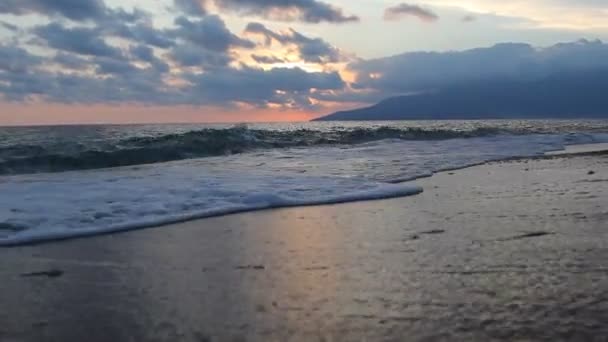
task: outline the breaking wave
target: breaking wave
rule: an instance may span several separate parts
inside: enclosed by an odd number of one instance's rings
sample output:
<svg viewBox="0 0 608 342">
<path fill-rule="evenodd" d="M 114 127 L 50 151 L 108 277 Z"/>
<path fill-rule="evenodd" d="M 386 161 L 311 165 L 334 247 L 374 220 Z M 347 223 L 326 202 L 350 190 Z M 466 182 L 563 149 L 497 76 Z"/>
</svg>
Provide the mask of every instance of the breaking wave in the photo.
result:
<svg viewBox="0 0 608 342">
<path fill-rule="evenodd" d="M 441 140 L 459 138 L 484 137 L 505 134 L 527 134 L 536 132 L 487 127 L 465 130 L 381 127 L 372 128 L 337 129 L 325 131 L 307 129 L 291 130 L 276 130 L 248 129 L 244 124 L 230 128 L 220 129 L 205 129 L 183 133 L 126 138 L 109 144 L 89 146 L 83 146 L 76 143 L 56 145 L 12 145 L 0 147 L 0 174 L 16 174 L 104 168 L 154 163 L 205 157 L 235 154 L 260 149 L 319 146 L 324 145 L 349 145 L 387 139 L 414 140 Z"/>
</svg>

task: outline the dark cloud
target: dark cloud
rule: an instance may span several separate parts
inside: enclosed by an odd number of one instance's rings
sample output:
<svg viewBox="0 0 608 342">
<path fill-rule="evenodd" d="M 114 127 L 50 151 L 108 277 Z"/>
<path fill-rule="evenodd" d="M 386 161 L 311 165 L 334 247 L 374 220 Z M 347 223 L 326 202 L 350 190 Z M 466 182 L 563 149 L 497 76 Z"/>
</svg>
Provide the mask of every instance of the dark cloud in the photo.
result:
<svg viewBox="0 0 608 342">
<path fill-rule="evenodd" d="M 74 104 L 102 104 L 132 102 L 147 104 L 168 104 L 176 99 L 176 94 L 171 89 L 164 86 L 159 73 L 150 69 L 141 69 L 124 64 L 119 61 L 105 58 L 93 58 L 92 63 L 97 63 L 96 71 L 103 73 L 104 77 L 74 73 L 54 72 L 42 70 L 30 71 L 19 73 L 12 72 L 0 73 L 0 93 L 9 101 L 25 101 L 34 96 L 38 96 L 50 102 Z"/>
<path fill-rule="evenodd" d="M 273 56 L 260 55 L 252 54 L 251 56 L 257 63 L 264 64 L 275 64 L 284 63 L 285 61 L 279 57 Z"/>
<path fill-rule="evenodd" d="M 245 30 L 246 33 L 257 34 L 264 36 L 266 39 L 266 45 L 269 46 L 271 45 L 273 40 L 282 43 L 284 39 L 283 36 L 267 28 L 261 23 L 252 22 L 248 24 Z"/>
<path fill-rule="evenodd" d="M 291 44 L 296 46 L 300 56 L 303 61 L 314 63 L 333 63 L 341 61 L 343 59 L 339 50 L 320 38 L 310 38 L 292 29 L 284 33 L 278 33 L 268 29 L 263 25 L 259 23 L 249 23 L 245 30 L 246 33 L 262 35 L 266 40 L 266 45 L 271 45 L 274 40 L 283 45 Z"/>
<path fill-rule="evenodd" d="M 429 91 L 456 84 L 501 79 L 524 81 L 543 78 L 561 72 L 583 72 L 593 70 L 608 70 L 608 45 L 598 41 L 582 41 L 559 44 L 546 48 L 537 49 L 527 44 L 499 44 L 492 47 L 475 49 L 458 52 L 435 53 L 431 52 L 408 53 L 396 56 L 352 63 L 349 68 L 358 74 L 354 88 L 375 90 L 387 95 Z"/>
<path fill-rule="evenodd" d="M 154 60 L 156 57 L 153 49 L 146 45 L 140 44 L 141 45 L 132 46 L 129 50 L 130 54 L 134 57 L 141 60 L 149 62 Z"/>
<path fill-rule="evenodd" d="M 345 15 L 342 9 L 338 8 L 327 3 L 314 0 L 215 0 L 216 5 L 223 10 L 228 10 L 247 15 L 255 15 L 274 20 L 289 21 L 299 21 L 311 23 L 318 23 L 322 22 L 337 23 L 355 22 L 359 21 L 359 17 L 352 15 Z"/>
<path fill-rule="evenodd" d="M 341 59 L 341 55 L 339 50 L 320 38 L 310 38 L 299 33 L 294 30 L 291 30 L 290 34 L 285 36 L 285 39 L 297 46 L 301 57 L 305 61 L 315 63 L 330 63 L 339 62 Z"/>
<path fill-rule="evenodd" d="M 2 21 L 0 21 L 0 27 L 4 28 L 5 29 L 10 31 L 15 32 L 19 30 L 18 26 Z"/>
<path fill-rule="evenodd" d="M 198 45 L 188 44 L 181 44 L 176 46 L 170 51 L 169 56 L 178 64 L 185 67 L 200 67 L 204 69 L 212 69 L 226 66 L 234 59 L 228 54 L 221 51 L 214 51 L 202 48 Z"/>
<path fill-rule="evenodd" d="M 140 44 L 141 45 L 132 46 L 129 51 L 132 57 L 148 63 L 150 67 L 160 73 L 167 73 L 170 69 L 169 65 L 163 60 L 159 58 L 155 55 L 154 50 L 148 46 Z"/>
<path fill-rule="evenodd" d="M 265 107 L 271 104 L 293 108 L 300 108 L 313 106 L 310 99 L 313 95 L 312 88 L 320 90 L 342 90 L 346 85 L 337 73 L 310 73 L 298 68 L 265 70 L 244 67 L 240 69 L 218 67 L 202 73 L 186 73 L 181 75 L 188 85 L 180 87 L 170 87 L 165 84 L 158 69 L 153 67 L 143 68 L 135 66 L 132 61 L 101 57 L 92 57 L 89 65 L 95 65 L 95 74 L 52 72 L 48 70 L 34 70 L 28 62 L 16 68 L 13 63 L 17 60 L 26 60 L 27 52 L 11 49 L 1 48 L 0 53 L 0 93 L 6 99 L 13 101 L 24 101 L 33 96 L 38 96 L 50 102 L 87 104 L 98 103 L 117 103 L 132 102 L 157 105 L 213 105 L 231 107 L 235 103 L 246 103 L 260 107 Z M 153 56 L 143 50 L 131 51 L 142 59 L 153 60 Z M 11 56 L 8 63 L 4 61 L 7 54 Z M 42 61 L 30 61 L 38 65 Z"/>
<path fill-rule="evenodd" d="M 98 74 L 118 74 L 124 76 L 138 71 L 138 68 L 131 63 L 127 60 L 116 59 L 112 58 L 102 57 L 97 57 L 93 59 L 93 63 L 96 64 L 97 68 L 96 70 Z"/>
<path fill-rule="evenodd" d="M 88 104 L 97 103 L 117 103 L 132 102 L 159 105 L 214 105 L 231 107 L 236 103 L 247 103 L 261 108 L 271 105 L 295 108 L 312 107 L 313 90 L 344 90 L 345 84 L 337 72 L 316 72 L 310 73 L 298 68 L 291 69 L 281 68 L 266 70 L 247 67 L 233 68 L 227 66 L 230 61 L 227 55 L 192 44 L 180 44 L 173 47 L 170 54 L 183 65 L 192 65 L 205 71 L 184 72 L 173 75 L 183 80 L 183 87 L 168 86 L 162 77 L 168 69 L 166 63 L 157 57 L 155 49 L 142 44 L 132 46 L 122 55 L 89 54 L 85 58 L 75 53 L 59 52 L 51 57 L 35 56 L 23 49 L 11 46 L 0 45 L 0 93 L 5 100 L 24 101 L 36 96 L 51 102 Z M 63 66 L 62 71 L 55 71 L 47 65 L 59 64 Z M 69 50 L 82 50 L 70 46 Z"/>
<path fill-rule="evenodd" d="M 226 26 L 223 20 L 218 15 L 208 15 L 192 20 L 182 16 L 176 18 L 175 22 L 177 29 L 168 31 L 168 35 L 177 42 L 169 51 L 170 58 L 180 65 L 187 67 L 199 67 L 205 69 L 210 69 L 227 66 L 234 59 L 230 50 L 237 48 L 252 49 L 256 46 L 253 42 L 239 37 L 232 33 Z"/>
<path fill-rule="evenodd" d="M 103 0 L 2 0 L 0 3 L 0 13 L 7 13 L 19 15 L 34 13 L 51 16 L 59 15 L 76 21 L 80 21 L 90 19 L 98 19 L 104 17 L 108 12 Z"/>
<path fill-rule="evenodd" d="M 69 75 L 65 74 L 53 75 L 43 75 L 40 78 L 42 82 L 46 82 L 47 89 L 41 95 L 51 102 L 82 104 L 105 103 L 103 104 L 113 103 L 136 102 L 150 104 L 163 104 L 165 100 L 163 96 L 171 95 L 161 89 L 162 84 L 156 74 L 152 73 L 146 73 L 145 70 L 134 70 L 126 75 L 111 74 L 104 78 L 93 78 L 77 75 Z"/>
<path fill-rule="evenodd" d="M 3 0 L 0 3 L 0 14 L 12 14 L 16 15 L 35 14 L 51 17 L 63 17 L 74 21 L 113 22 L 121 23 L 126 22 L 133 22 L 148 18 L 150 14 L 138 9 L 128 12 L 121 8 L 116 9 L 108 8 L 105 4 L 103 0 Z"/>
<path fill-rule="evenodd" d="M 385 20 L 398 20 L 406 16 L 412 16 L 426 22 L 433 22 L 438 20 L 439 16 L 429 9 L 424 8 L 418 5 L 403 3 L 392 7 L 390 7 L 385 10 L 384 17 Z"/>
<path fill-rule="evenodd" d="M 9 46 L 0 44 L 0 71 L 15 73 L 19 73 L 26 72 L 42 62 L 42 58 L 33 55 L 21 48 L 13 46 Z"/>
<path fill-rule="evenodd" d="M 167 30 L 158 30 L 149 24 L 144 22 L 140 22 L 132 25 L 122 24 L 105 26 L 104 29 L 108 35 L 114 35 L 140 43 L 144 43 L 150 45 L 161 48 L 168 48 L 175 45 L 174 37 L 168 34 Z"/>
<path fill-rule="evenodd" d="M 53 59 L 54 62 L 68 69 L 77 70 L 81 70 L 85 69 L 89 66 L 90 62 L 88 60 L 73 54 L 60 52 L 55 55 Z"/>
<path fill-rule="evenodd" d="M 226 51 L 231 47 L 252 48 L 256 47 L 254 43 L 245 39 L 240 38 L 229 31 L 224 22 L 218 15 L 209 15 L 195 20 L 191 20 L 183 16 L 176 18 L 175 23 L 178 27 L 174 32 L 175 37 L 182 39 L 209 50 L 218 51 Z"/>
<path fill-rule="evenodd" d="M 301 106 L 309 106 L 310 102 L 307 97 L 311 94 L 311 88 L 323 90 L 336 90 L 343 89 L 346 85 L 337 72 L 325 73 L 320 72 L 310 73 L 298 68 L 277 68 L 265 71 L 261 69 L 244 68 L 242 69 L 225 69 L 207 73 L 189 76 L 189 80 L 194 85 L 193 94 L 196 98 L 191 99 L 190 102 L 213 103 L 218 104 L 236 102 L 243 102 L 263 107 L 272 104 L 283 104 L 288 103 Z"/>
<path fill-rule="evenodd" d="M 137 102 L 155 104 L 163 104 L 162 96 L 172 96 L 171 100 L 175 98 L 165 87 L 162 76 L 168 69 L 168 65 L 147 50 L 134 47 L 130 51 L 134 56 L 110 54 L 90 54 L 97 51 L 87 51 L 86 57 L 76 54 L 59 51 L 53 56 L 35 56 L 23 49 L 9 46 L 0 46 L 0 93 L 4 99 L 12 101 L 25 101 L 36 95 L 51 102 L 72 103 L 86 103 Z M 59 65 L 63 68 L 59 72 L 51 65 Z M 135 65 L 134 61 L 144 61 L 148 64 L 138 63 L 139 67 Z"/>
<path fill-rule="evenodd" d="M 312 39 L 302 35 L 292 30 L 293 41 L 298 47 L 301 58 L 305 61 L 315 63 L 332 63 L 339 62 L 341 59 L 340 51 L 320 38 L 316 38 Z"/>
<path fill-rule="evenodd" d="M 48 46 L 55 49 L 84 55 L 112 57 L 118 57 L 122 54 L 121 50 L 106 43 L 104 39 L 100 37 L 100 31 L 95 28 L 76 27 L 72 28 L 68 28 L 56 23 L 52 23 L 44 26 L 39 26 L 34 29 L 34 33 L 40 38 L 44 40 Z"/>
<path fill-rule="evenodd" d="M 146 21 L 149 21 L 150 17 L 149 13 L 137 8 L 130 12 L 126 11 L 121 8 L 116 9 L 106 9 L 106 16 L 101 18 L 102 20 L 107 22 L 106 25 L 113 24 L 131 23 Z"/>
<path fill-rule="evenodd" d="M 26 101 L 34 97 L 51 102 L 82 104 L 139 103 L 155 105 L 213 105 L 230 107 L 237 103 L 245 103 L 260 107 L 310 108 L 316 105 L 310 99 L 324 91 L 343 90 L 346 85 L 337 72 L 307 72 L 301 69 L 274 68 L 269 71 L 235 64 L 236 53 L 234 49 L 253 49 L 256 44 L 231 33 L 219 16 L 209 15 L 195 18 L 179 17 L 175 22 L 175 28 L 158 30 L 142 17 L 129 17 L 127 22 L 111 19 L 98 20 L 92 25 L 78 25 L 54 23 L 37 26 L 29 31 L 35 38 L 27 44 L 48 47 L 43 56 L 37 56 L 18 46 L 0 45 L 0 94 L 3 99 L 11 101 Z M 294 31 L 274 35 L 277 42 L 296 46 L 306 60 L 334 60 L 336 51 L 322 40 L 309 38 Z M 170 68 L 167 59 L 182 67 L 173 71 L 171 79 L 179 82 L 180 86 L 168 85 L 166 75 Z M 282 61 L 278 57 L 257 55 L 251 58 L 270 64 Z M 123 38 L 120 48 L 110 43 L 114 37 Z"/>
<path fill-rule="evenodd" d="M 196 16 L 204 16 L 208 13 L 205 6 L 206 0 L 174 0 L 174 4 L 176 8 L 187 15 Z"/>
<path fill-rule="evenodd" d="M 19 71 L 7 71 L 0 72 L 0 92 L 5 100 L 14 101 L 22 101 L 26 100 L 31 96 L 47 94 L 51 89 L 48 87 L 52 78 L 50 78 L 48 74 L 38 72 L 36 73 L 26 70 Z"/>
</svg>

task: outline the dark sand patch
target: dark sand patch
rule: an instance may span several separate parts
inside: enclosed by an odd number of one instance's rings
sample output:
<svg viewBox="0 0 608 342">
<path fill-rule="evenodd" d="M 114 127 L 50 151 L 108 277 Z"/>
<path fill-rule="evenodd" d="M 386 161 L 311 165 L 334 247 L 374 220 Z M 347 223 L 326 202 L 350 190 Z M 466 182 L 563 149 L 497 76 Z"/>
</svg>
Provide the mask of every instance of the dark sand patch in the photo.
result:
<svg viewBox="0 0 608 342">
<path fill-rule="evenodd" d="M 237 266 L 236 269 L 239 270 L 265 270 L 266 268 L 265 266 L 261 265 L 247 265 L 243 266 Z"/>
<path fill-rule="evenodd" d="M 63 271 L 55 269 L 52 270 L 36 272 L 26 273 L 21 274 L 21 277 L 39 277 L 56 278 L 61 277 L 64 273 L 64 271 Z"/>
</svg>

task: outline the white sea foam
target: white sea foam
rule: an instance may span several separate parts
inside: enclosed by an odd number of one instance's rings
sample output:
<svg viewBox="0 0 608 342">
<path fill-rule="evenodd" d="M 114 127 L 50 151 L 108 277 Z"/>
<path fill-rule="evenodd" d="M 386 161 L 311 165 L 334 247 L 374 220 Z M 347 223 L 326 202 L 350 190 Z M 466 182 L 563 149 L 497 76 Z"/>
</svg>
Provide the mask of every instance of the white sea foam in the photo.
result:
<svg viewBox="0 0 608 342">
<path fill-rule="evenodd" d="M 11 245 L 134 229 L 199 218 L 260 209 L 376 199 L 412 195 L 423 190 L 413 184 L 388 184 L 395 181 L 431 175 L 434 171 L 462 167 L 486 161 L 511 157 L 536 155 L 563 148 L 565 143 L 584 143 L 606 137 L 547 135 L 503 136 L 437 141 L 415 141 L 387 140 L 352 146 L 278 149 L 231 156 L 207 158 L 141 166 L 99 170 L 7 176 L 0 177 L 0 245 Z"/>
<path fill-rule="evenodd" d="M 158 225 L 192 219 L 267 208 L 333 203 L 411 195 L 422 191 L 419 187 L 408 185 L 396 185 L 365 181 L 356 178 L 322 177 L 294 175 L 266 175 L 247 172 L 206 172 L 192 166 L 184 165 L 177 166 L 164 165 L 157 167 L 147 167 L 135 169 L 110 170 L 22 176 L 5 178 L 0 186 L 2 215 L 14 230 L 6 229 L 0 237 L 0 245 L 9 245 L 119 231 Z"/>
</svg>

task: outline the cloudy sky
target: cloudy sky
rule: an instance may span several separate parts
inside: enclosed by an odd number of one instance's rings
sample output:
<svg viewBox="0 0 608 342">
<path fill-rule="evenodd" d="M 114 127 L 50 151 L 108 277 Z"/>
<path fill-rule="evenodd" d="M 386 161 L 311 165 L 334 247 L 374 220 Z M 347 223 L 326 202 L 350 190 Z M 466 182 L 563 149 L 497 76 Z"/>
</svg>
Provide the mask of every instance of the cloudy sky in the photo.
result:
<svg viewBox="0 0 608 342">
<path fill-rule="evenodd" d="M 608 69 L 608 46 L 601 41 L 608 39 L 608 2 L 604 0 L 425 0 L 404 2 L 381 0 L 1 0 L 0 5 L 0 124 L 95 123 L 212 121 L 217 122 L 304 120 L 335 111 L 370 104 L 392 95 L 413 94 L 460 82 L 497 78 L 536 78 L 563 71 Z"/>
</svg>

